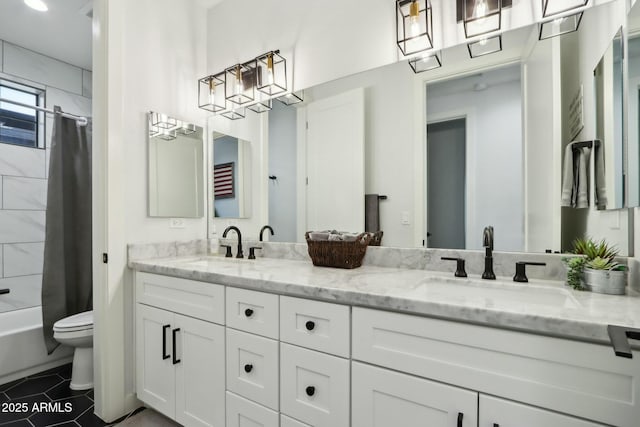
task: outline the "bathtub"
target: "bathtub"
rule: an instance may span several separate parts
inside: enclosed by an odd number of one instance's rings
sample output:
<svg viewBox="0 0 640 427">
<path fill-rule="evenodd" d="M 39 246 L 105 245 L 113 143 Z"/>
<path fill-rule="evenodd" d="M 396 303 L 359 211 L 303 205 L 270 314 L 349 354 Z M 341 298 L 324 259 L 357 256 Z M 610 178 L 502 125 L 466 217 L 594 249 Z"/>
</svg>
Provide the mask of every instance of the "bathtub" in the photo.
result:
<svg viewBox="0 0 640 427">
<path fill-rule="evenodd" d="M 59 346 L 51 355 L 47 355 L 42 333 L 42 316 L 40 306 L 0 313 L 0 384 L 2 384 L 64 364 L 72 362 L 73 348 Z"/>
</svg>

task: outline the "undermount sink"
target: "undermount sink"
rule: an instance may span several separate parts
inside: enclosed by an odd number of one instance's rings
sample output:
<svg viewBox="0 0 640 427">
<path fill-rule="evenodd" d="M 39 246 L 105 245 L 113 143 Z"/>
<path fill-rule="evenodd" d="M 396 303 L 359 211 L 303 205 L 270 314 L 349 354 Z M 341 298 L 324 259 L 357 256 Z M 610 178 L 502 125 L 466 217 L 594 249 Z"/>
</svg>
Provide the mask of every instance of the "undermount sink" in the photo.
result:
<svg viewBox="0 0 640 427">
<path fill-rule="evenodd" d="M 181 263 L 185 265 L 196 266 L 200 266 L 204 267 L 208 265 L 213 262 L 219 262 L 223 261 L 225 262 L 240 263 L 255 262 L 256 259 L 249 260 L 246 256 L 243 258 L 230 257 L 226 257 L 222 254 L 214 254 L 190 261 L 184 261 Z"/>
<path fill-rule="evenodd" d="M 450 293 L 454 289 L 467 299 L 497 300 L 504 302 L 511 302 L 515 304 L 525 302 L 529 304 L 549 306 L 560 306 L 568 308 L 576 308 L 581 306 L 569 290 L 557 286 L 526 283 L 518 283 L 501 280 L 491 281 L 478 279 L 456 278 L 437 276 L 430 276 L 425 278 L 427 291 Z"/>
</svg>

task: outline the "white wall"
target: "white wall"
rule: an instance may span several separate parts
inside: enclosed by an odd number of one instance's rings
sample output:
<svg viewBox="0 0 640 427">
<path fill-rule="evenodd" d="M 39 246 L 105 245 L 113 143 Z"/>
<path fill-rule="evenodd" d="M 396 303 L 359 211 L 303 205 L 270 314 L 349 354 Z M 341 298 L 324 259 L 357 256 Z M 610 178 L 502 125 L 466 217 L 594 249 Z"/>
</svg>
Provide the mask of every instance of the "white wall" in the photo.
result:
<svg viewBox="0 0 640 427">
<path fill-rule="evenodd" d="M 12 292 L 0 300 L 0 312 L 10 310 L 40 305 L 44 248 L 48 168 L 53 126 L 53 116 L 45 114 L 45 122 L 40 124 L 39 132 L 44 132 L 45 149 L 25 147 L 0 143 L 0 288 L 9 288 Z M 58 105 L 66 112 L 91 117 L 91 72 L 4 41 L 0 40 L 0 78 L 44 90 L 47 108 Z"/>
<path fill-rule="evenodd" d="M 157 111 L 204 126 L 204 114 L 197 107 L 196 78 L 205 74 L 206 40 L 206 12 L 196 0 L 143 0 L 134 2 L 123 0 L 97 0 L 94 5 L 94 90 L 96 94 L 94 148 L 98 156 L 94 158 L 94 253 L 109 252 L 109 262 L 106 266 L 97 261 L 94 265 L 94 292 L 96 375 L 96 413 L 106 420 L 114 420 L 136 404 L 134 397 L 132 291 L 132 275 L 126 267 L 126 244 L 131 243 L 200 239 L 206 236 L 207 218 L 185 219 L 184 229 L 169 229 L 169 219 L 147 218 L 147 176 L 146 111 Z"/>
<path fill-rule="evenodd" d="M 485 226 L 492 225 L 495 230 L 495 249 L 503 251 L 522 251 L 524 247 L 524 229 L 523 155 L 522 104 L 520 72 L 520 66 L 513 66 L 502 69 L 486 72 L 481 76 L 450 80 L 427 87 L 427 122 L 436 122 L 465 116 L 467 120 L 467 216 L 466 249 L 478 249 L 482 247 L 482 231 Z M 483 81 L 489 87 L 478 91 L 468 86 Z"/>
</svg>

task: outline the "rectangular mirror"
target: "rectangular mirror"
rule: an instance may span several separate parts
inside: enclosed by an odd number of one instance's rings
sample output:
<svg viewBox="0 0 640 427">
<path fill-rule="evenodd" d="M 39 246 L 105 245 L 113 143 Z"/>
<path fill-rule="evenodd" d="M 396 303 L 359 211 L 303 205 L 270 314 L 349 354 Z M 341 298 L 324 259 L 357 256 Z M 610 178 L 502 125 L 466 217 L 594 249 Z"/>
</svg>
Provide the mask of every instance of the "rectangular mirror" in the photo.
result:
<svg viewBox="0 0 640 427">
<path fill-rule="evenodd" d="M 148 117 L 149 126 L 147 135 L 148 155 L 148 215 L 152 217 L 200 218 L 204 216 L 203 143 L 203 128 L 190 123 L 183 122 L 164 114 L 149 112 Z"/>
<path fill-rule="evenodd" d="M 213 216 L 217 218 L 249 218 L 251 214 L 251 144 L 247 141 L 231 136 L 214 132 L 213 139 L 212 167 L 210 171 L 212 175 L 213 211 Z"/>
<path fill-rule="evenodd" d="M 627 182 L 628 187 L 627 196 L 627 206 L 632 207 L 636 207 L 640 206 L 640 3 L 636 2 L 628 15 L 627 26 L 628 41 L 627 45 L 628 83 L 626 96 L 627 108 L 627 124 L 626 128 L 627 134 Z"/>
</svg>

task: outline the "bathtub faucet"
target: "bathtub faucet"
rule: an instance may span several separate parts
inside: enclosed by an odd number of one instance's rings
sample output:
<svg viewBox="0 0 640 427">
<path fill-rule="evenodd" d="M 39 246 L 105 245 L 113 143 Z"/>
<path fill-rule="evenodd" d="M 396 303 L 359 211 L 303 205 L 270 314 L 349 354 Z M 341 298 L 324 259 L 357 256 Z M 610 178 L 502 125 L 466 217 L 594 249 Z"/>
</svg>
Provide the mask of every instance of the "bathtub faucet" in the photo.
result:
<svg viewBox="0 0 640 427">
<path fill-rule="evenodd" d="M 5 294 L 6 294 L 10 293 L 10 289 L 0 289 L 0 295 Z"/>
</svg>

